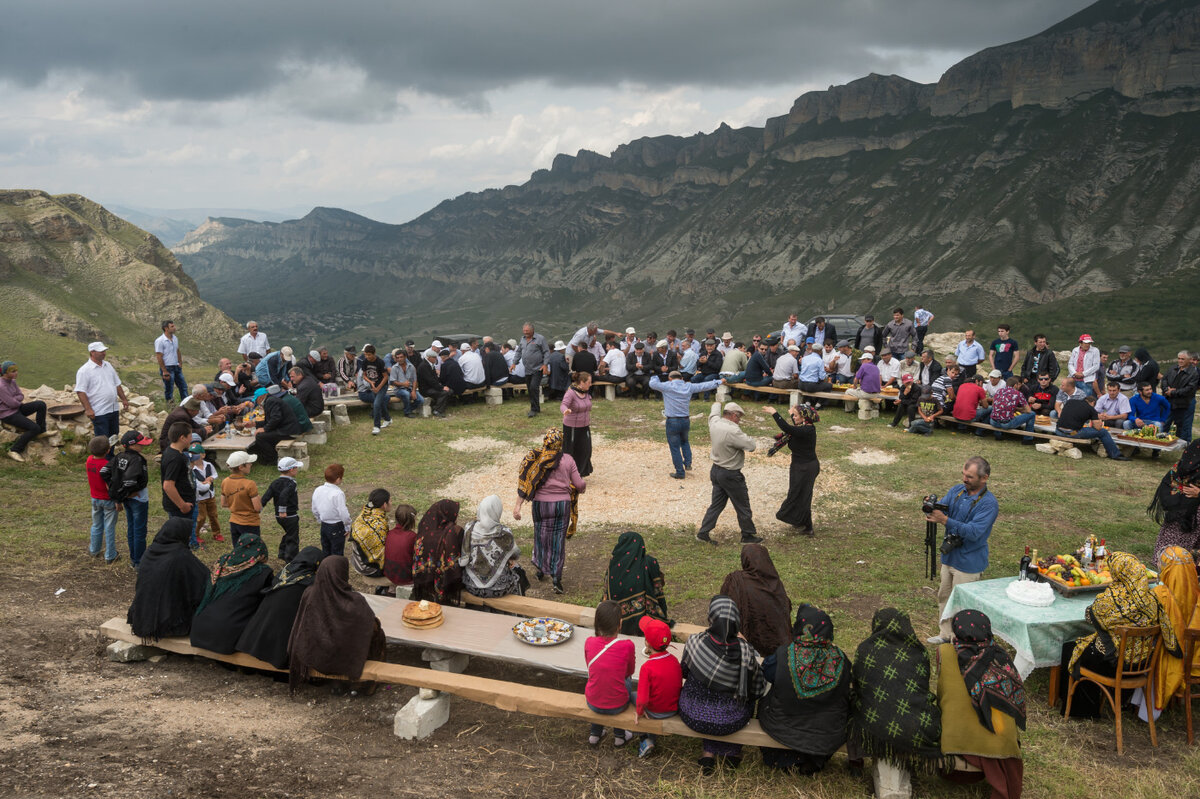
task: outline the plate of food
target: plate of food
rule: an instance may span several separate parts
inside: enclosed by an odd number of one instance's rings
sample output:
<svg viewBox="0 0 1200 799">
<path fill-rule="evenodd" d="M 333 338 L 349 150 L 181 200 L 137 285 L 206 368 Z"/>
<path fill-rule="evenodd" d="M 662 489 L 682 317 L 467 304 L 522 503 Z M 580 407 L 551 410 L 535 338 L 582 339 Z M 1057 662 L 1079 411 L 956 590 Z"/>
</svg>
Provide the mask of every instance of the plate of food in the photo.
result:
<svg viewBox="0 0 1200 799">
<path fill-rule="evenodd" d="M 528 644 L 536 646 L 551 646 L 563 643 L 570 639 L 573 633 L 573 625 L 563 620 L 550 617 L 532 617 L 521 620 L 512 629 L 515 636 L 520 640 Z"/>
<path fill-rule="evenodd" d="M 1116 438 L 1154 446 L 1171 446 L 1178 440 L 1177 436 L 1171 433 L 1160 433 L 1155 426 L 1149 424 L 1136 431 L 1113 433 Z"/>
<path fill-rule="evenodd" d="M 431 629 L 441 626 L 444 622 L 444 615 L 440 604 L 426 600 L 408 602 L 402 613 L 402 623 L 407 627 L 414 629 Z"/>
</svg>

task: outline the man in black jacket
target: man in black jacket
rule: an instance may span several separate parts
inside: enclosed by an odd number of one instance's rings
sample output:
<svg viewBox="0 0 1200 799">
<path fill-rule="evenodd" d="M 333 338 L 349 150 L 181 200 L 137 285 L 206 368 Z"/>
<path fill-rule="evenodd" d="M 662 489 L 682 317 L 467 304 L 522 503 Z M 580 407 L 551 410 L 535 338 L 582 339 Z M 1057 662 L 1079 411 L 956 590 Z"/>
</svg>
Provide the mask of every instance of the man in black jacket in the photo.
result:
<svg viewBox="0 0 1200 799">
<path fill-rule="evenodd" d="M 645 350 L 644 342 L 637 342 L 626 356 L 626 366 L 627 370 L 626 385 L 632 397 L 636 397 L 639 392 L 644 400 L 650 398 L 649 380 L 655 374 L 654 357 Z"/>
<path fill-rule="evenodd" d="M 260 462 L 275 465 L 278 461 L 276 446 L 279 441 L 300 435 L 302 431 L 299 423 L 291 408 L 285 403 L 279 394 L 270 395 L 266 389 L 259 389 L 255 395 L 256 404 L 260 405 L 263 411 L 264 419 L 255 424 L 255 440 L 246 450 L 252 454 L 257 455 Z"/>
<path fill-rule="evenodd" d="M 483 346 L 482 360 L 485 376 L 485 381 L 488 386 L 500 386 L 506 384 L 509 380 L 510 375 L 506 361 L 494 342 L 489 342 Z"/>
<path fill-rule="evenodd" d="M 1054 353 L 1048 346 L 1047 337 L 1043 334 L 1037 334 L 1034 340 L 1034 346 L 1026 353 L 1019 376 L 1028 383 L 1035 383 L 1038 375 L 1044 373 L 1049 375 L 1051 384 L 1056 382 L 1060 372 L 1060 367 Z"/>
<path fill-rule="evenodd" d="M 290 373 L 292 380 L 295 395 L 310 419 L 318 417 L 324 412 L 324 398 L 319 384 L 315 376 L 311 373 L 306 373 L 302 368 L 298 367 L 292 369 Z"/>
<path fill-rule="evenodd" d="M 923 386 L 931 386 L 943 372 L 943 367 L 934 357 L 933 351 L 929 349 L 925 349 L 921 354 L 920 367 L 918 373 L 918 381 Z"/>
<path fill-rule="evenodd" d="M 873 314 L 865 316 L 865 324 L 858 329 L 854 341 L 854 348 L 860 351 L 864 351 L 867 346 L 874 346 L 876 354 L 883 349 L 883 329 L 875 325 Z"/>
<path fill-rule="evenodd" d="M 1192 436 L 1192 403 L 1195 398 L 1200 377 L 1191 365 L 1190 355 L 1188 351 L 1180 351 L 1177 355 L 1177 363 L 1168 370 L 1161 383 L 1162 393 L 1169 403 L 1171 408 L 1168 424 L 1175 426 L 1178 437 L 1190 443 Z"/>
<path fill-rule="evenodd" d="M 825 341 L 838 341 L 836 327 L 832 324 L 827 323 L 824 317 L 817 316 L 808 326 L 808 337 L 814 338 L 814 349 L 821 350 Z"/>
<path fill-rule="evenodd" d="M 416 374 L 419 392 L 430 404 L 433 416 L 438 417 L 444 417 L 450 393 L 443 386 L 440 381 L 434 365 L 438 356 L 431 351 L 426 352 L 426 357 L 421 359 L 416 369 Z"/>
</svg>

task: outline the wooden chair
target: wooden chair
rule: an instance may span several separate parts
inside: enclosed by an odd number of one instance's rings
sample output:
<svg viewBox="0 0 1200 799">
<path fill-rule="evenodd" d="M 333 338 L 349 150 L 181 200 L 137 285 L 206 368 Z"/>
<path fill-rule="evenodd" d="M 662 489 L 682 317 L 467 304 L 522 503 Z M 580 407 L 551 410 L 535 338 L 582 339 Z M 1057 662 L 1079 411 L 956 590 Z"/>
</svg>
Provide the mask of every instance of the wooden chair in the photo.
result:
<svg viewBox="0 0 1200 799">
<path fill-rule="evenodd" d="M 1182 691 L 1185 713 L 1188 744 L 1193 744 L 1194 738 L 1192 701 L 1193 697 L 1192 690 L 1194 686 L 1200 686 L 1200 667 L 1195 665 L 1195 658 L 1198 652 L 1198 643 L 1200 643 L 1200 630 L 1190 628 L 1184 631 L 1182 643 L 1184 670 L 1184 679 Z M 1200 698 L 1200 690 L 1196 695 Z"/>
<path fill-rule="evenodd" d="M 1140 687 L 1149 695 L 1158 658 L 1158 642 L 1161 632 L 1159 625 L 1146 627 L 1135 627 L 1125 626 L 1117 627 L 1115 639 L 1118 645 L 1117 658 L 1118 667 L 1115 676 L 1106 676 L 1081 667 L 1079 678 L 1070 677 L 1065 715 L 1069 718 L 1074 691 L 1080 683 L 1086 681 L 1098 685 L 1114 712 L 1117 750 L 1118 754 L 1123 754 L 1121 692 Z M 1125 662 L 1125 652 L 1130 639 L 1148 639 L 1149 649 L 1153 654 L 1144 662 L 1135 666 L 1128 666 Z M 1152 747 L 1157 745 L 1156 731 L 1152 712 L 1148 722 Z"/>
</svg>

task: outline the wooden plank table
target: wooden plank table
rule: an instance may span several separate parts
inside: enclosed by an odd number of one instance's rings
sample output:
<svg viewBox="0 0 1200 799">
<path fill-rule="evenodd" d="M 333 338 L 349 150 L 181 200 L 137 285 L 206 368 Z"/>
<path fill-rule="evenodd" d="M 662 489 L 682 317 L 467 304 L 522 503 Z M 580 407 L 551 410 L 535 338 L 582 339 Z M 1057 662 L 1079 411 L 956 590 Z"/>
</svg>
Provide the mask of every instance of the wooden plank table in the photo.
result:
<svg viewBox="0 0 1200 799">
<path fill-rule="evenodd" d="M 1091 446 L 1098 448 L 1103 445 L 1096 439 L 1080 439 L 1056 434 L 1056 424 L 1035 423 L 1033 432 L 1028 432 L 1023 428 L 1004 429 L 995 427 L 987 422 L 965 422 L 943 415 L 938 420 L 943 426 L 961 425 L 979 430 L 1045 440 L 1052 440 L 1066 442 L 1081 448 Z M 1113 439 L 1118 448 L 1128 447 L 1126 454 L 1140 449 L 1144 451 L 1174 453 L 1182 451 L 1186 445 L 1180 438 L 1170 445 L 1160 445 L 1147 442 L 1141 442 L 1121 438 L 1114 434 Z M 1111 435 L 1113 429 L 1108 428 Z"/>
<path fill-rule="evenodd" d="M 219 468 L 226 468 L 230 455 L 237 451 L 246 451 L 256 438 L 251 435 L 245 435 L 231 434 L 227 437 L 216 434 L 203 441 L 202 446 L 206 451 L 215 453 Z M 293 446 L 295 439 L 283 439 L 276 444 L 276 450 L 287 450 Z"/>
</svg>

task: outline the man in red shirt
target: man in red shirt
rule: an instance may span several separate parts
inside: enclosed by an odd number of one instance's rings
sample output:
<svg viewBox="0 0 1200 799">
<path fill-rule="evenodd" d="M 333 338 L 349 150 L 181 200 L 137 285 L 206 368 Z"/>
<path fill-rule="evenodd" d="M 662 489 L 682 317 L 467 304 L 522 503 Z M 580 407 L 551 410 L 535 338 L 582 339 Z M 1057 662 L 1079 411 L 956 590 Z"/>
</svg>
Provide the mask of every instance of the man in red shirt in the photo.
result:
<svg viewBox="0 0 1200 799">
<path fill-rule="evenodd" d="M 952 413 L 953 418 L 961 422 L 985 421 L 990 413 L 988 406 L 989 401 L 985 390 L 982 385 L 983 380 L 982 376 L 976 375 L 974 379 L 963 383 L 958 389 L 955 396 Z M 961 432 L 966 430 L 965 424 L 959 424 L 957 429 Z"/>
</svg>

